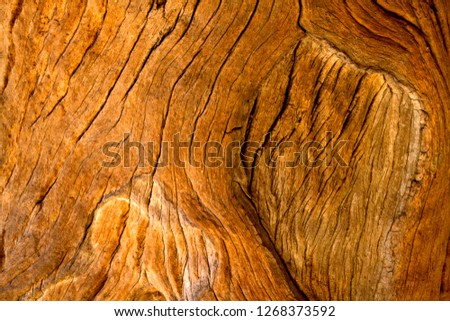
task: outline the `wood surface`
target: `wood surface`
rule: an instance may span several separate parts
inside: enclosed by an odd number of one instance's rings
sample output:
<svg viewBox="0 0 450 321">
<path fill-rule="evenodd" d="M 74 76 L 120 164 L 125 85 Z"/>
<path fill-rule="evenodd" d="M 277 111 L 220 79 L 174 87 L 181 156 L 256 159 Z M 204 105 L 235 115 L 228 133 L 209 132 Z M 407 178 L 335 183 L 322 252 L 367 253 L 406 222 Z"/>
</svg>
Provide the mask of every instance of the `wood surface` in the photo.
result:
<svg viewBox="0 0 450 321">
<path fill-rule="evenodd" d="M 450 300 L 450 1 L 446 0 L 241 0 L 48 0 L 0 0 L 0 300 Z M 238 142 L 225 163 L 215 167 L 205 162 L 205 151 L 198 147 L 212 142 L 224 147 Z M 283 142 L 311 147 L 310 142 L 340 149 L 313 149 L 306 159 L 297 157 L 293 148 L 278 149 Z M 184 143 L 179 156 L 186 164 L 182 166 L 164 149 L 177 138 Z M 120 153 L 120 164 L 110 165 L 104 148 L 110 144 Z"/>
</svg>

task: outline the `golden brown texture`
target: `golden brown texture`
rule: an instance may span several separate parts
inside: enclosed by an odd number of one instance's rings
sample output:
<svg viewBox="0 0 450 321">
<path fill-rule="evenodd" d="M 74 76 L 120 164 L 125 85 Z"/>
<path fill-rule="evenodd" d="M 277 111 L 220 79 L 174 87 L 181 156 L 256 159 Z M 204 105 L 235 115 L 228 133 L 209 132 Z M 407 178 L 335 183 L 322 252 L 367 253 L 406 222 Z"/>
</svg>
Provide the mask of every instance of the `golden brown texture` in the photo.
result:
<svg viewBox="0 0 450 321">
<path fill-rule="evenodd" d="M 387 299 L 449 299 L 450 175 L 449 85 L 450 5 L 448 1 L 229 1 L 98 1 L 6 1 L 0 5 L 0 167 L 1 212 L 0 217 L 0 299 L 46 300 L 119 300 L 140 299 L 196 300 Z M 231 166 L 179 166 L 170 158 L 167 166 L 156 165 L 165 157 L 164 142 L 172 142 L 177 137 L 190 143 L 181 150 L 181 159 L 201 159 L 206 155 L 195 144 L 258 141 L 257 154 L 245 146 L 235 151 Z M 282 166 L 293 150 L 287 150 L 274 167 L 262 163 L 272 152 L 270 141 L 292 141 L 297 147 L 314 140 L 327 145 L 346 141 L 341 150 L 344 167 L 334 161 L 314 166 L 297 161 L 296 166 Z M 130 166 L 105 167 L 104 145 L 109 142 L 118 142 L 118 149 L 131 142 L 154 143 L 154 151 L 142 167 L 137 148 L 131 149 Z M 252 161 L 245 162 L 248 152 Z"/>
</svg>

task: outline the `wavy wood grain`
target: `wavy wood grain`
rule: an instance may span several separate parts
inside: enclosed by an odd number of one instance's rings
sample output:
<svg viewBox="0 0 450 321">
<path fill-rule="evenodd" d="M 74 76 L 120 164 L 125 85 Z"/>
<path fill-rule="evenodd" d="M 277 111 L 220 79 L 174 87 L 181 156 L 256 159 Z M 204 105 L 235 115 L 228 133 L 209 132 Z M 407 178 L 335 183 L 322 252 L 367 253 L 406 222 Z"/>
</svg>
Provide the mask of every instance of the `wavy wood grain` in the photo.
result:
<svg viewBox="0 0 450 321">
<path fill-rule="evenodd" d="M 450 184 L 449 75 L 449 1 L 308 1 L 120 1 L 39 1 L 17 0 L 0 4 L 0 186 L 1 196 L 0 233 L 0 299 L 15 300 L 348 300 L 449 299 Z M 232 166 L 178 166 L 171 159 L 166 167 L 158 165 L 164 156 L 164 143 L 177 135 L 190 144 L 180 152 L 184 160 L 205 157 L 195 144 L 257 141 L 256 153 L 244 144 L 234 155 Z M 262 164 L 272 153 L 271 142 L 293 141 L 298 147 L 312 140 L 328 145 L 346 141 L 340 152 L 346 166 L 333 162 L 319 166 L 285 166 L 293 151 L 280 155 L 274 167 Z M 142 167 L 136 149 L 131 151 L 130 166 L 105 167 L 104 144 L 117 141 L 120 149 L 130 141 L 154 144 L 154 153 Z"/>
</svg>

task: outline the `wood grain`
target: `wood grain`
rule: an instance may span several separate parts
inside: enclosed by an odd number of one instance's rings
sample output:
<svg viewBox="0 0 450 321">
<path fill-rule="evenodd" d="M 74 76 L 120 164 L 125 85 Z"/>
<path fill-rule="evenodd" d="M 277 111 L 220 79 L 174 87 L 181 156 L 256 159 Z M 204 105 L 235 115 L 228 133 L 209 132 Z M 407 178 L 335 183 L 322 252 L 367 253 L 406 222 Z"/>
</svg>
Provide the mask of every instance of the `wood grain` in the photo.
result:
<svg viewBox="0 0 450 321">
<path fill-rule="evenodd" d="M 450 296 L 450 152 L 448 120 L 450 116 L 449 1 L 413 0 L 280 1 L 172 0 L 161 1 L 55 0 L 48 1 L 6 0 L 0 4 L 0 180 L 1 202 L 0 225 L 0 300 L 448 300 Z M 230 166 L 209 166 L 203 161 L 192 167 L 188 160 L 205 160 L 205 151 L 197 147 L 213 142 L 226 146 L 237 142 L 241 146 L 233 150 Z M 298 147 L 313 142 L 325 146 L 313 155 L 324 162 L 305 164 L 294 149 L 273 149 L 286 141 Z M 122 151 L 131 144 L 128 165 L 105 166 L 105 144 L 113 142 Z M 175 136 L 187 143 L 179 155 L 188 165 L 180 167 L 171 155 L 164 167 L 166 142 L 173 142 Z M 144 162 L 136 143 L 155 147 Z M 328 153 L 331 145 L 340 147 L 338 155 Z"/>
</svg>

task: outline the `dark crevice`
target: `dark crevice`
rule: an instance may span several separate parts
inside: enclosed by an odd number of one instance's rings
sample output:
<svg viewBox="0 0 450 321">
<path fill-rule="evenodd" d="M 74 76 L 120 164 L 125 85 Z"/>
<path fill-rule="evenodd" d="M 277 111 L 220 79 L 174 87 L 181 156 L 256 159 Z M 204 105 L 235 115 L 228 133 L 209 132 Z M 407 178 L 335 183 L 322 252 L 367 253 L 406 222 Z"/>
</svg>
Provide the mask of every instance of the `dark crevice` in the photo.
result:
<svg viewBox="0 0 450 321">
<path fill-rule="evenodd" d="M 24 0 L 18 0 L 16 5 L 12 13 L 11 18 L 9 25 L 9 46 L 7 60 L 6 69 L 4 75 L 3 84 L 0 90 L 0 95 L 3 94 L 4 90 L 8 84 L 9 81 L 9 77 L 15 62 L 15 46 L 12 38 L 12 34 L 14 26 L 19 16 L 22 11 L 23 5 Z"/>
<path fill-rule="evenodd" d="M 85 0 L 83 10 L 80 17 L 79 18 L 78 23 L 75 30 L 71 36 L 71 37 L 64 48 L 62 52 L 58 57 L 54 65 L 55 67 L 63 57 L 71 44 L 72 44 L 76 35 L 77 34 L 83 20 L 84 15 L 85 16 L 88 4 L 88 0 Z"/>
<path fill-rule="evenodd" d="M 445 35 L 443 27 L 439 18 L 438 11 L 433 1 L 430 4 L 431 11 L 432 10 L 434 15 L 435 15 L 437 26 L 438 27 L 442 42 L 446 52 L 448 52 L 447 44 L 446 42 Z"/>
<path fill-rule="evenodd" d="M 5 262 L 5 258 L 6 256 L 5 251 L 4 240 L 5 230 L 3 229 L 0 235 L 0 271 L 3 271 L 4 266 Z"/>
<path fill-rule="evenodd" d="M 110 261 L 107 269 L 103 276 L 102 280 L 99 286 L 96 290 L 95 292 L 90 299 L 95 299 L 100 292 L 101 292 L 106 284 L 108 277 L 115 258 L 120 248 L 122 239 L 125 231 L 127 227 L 127 222 L 129 215 L 130 207 L 128 207 L 127 211 L 123 215 L 122 220 L 123 218 L 123 225 L 118 238 L 118 242 L 111 255 Z"/>
<path fill-rule="evenodd" d="M 294 49 L 292 54 L 293 56 L 288 78 L 288 82 L 285 89 L 283 102 L 280 109 L 268 131 L 265 135 L 263 142 L 257 149 L 254 154 L 253 162 L 250 167 L 251 169 L 248 188 L 250 191 L 253 183 L 254 171 L 263 148 L 267 145 L 272 136 L 272 132 L 280 120 L 289 105 L 290 93 L 293 84 L 293 80 L 296 62 L 296 57 L 298 49 L 301 43 L 301 40 L 299 40 Z M 255 100 L 255 104 L 258 102 Z M 255 105 L 254 108 L 257 106 Z M 246 135 L 247 138 L 247 132 Z"/>
<path fill-rule="evenodd" d="M 244 160 L 243 161 L 242 156 L 247 156 L 248 158 L 248 140 L 250 133 L 251 128 L 255 115 L 257 107 L 258 101 L 258 97 L 255 98 L 255 99 L 249 115 L 248 120 L 245 131 L 245 133 L 242 145 L 241 152 L 241 162 L 245 169 L 245 167 L 247 167 Z M 253 172 L 253 170 L 252 169 L 251 172 L 251 176 Z M 252 186 L 249 186 L 249 191 L 251 187 Z"/>
<path fill-rule="evenodd" d="M 301 18 L 303 6 L 302 4 L 302 0 L 298 0 L 299 8 L 299 13 L 297 21 L 297 25 L 303 32 L 307 33 L 306 29 L 304 29 L 304 28 L 301 24 Z"/>
<path fill-rule="evenodd" d="M 446 253 L 446 259 L 445 259 L 442 271 L 441 278 L 441 284 L 440 289 L 441 299 L 444 300 L 449 300 L 450 298 L 450 284 L 446 283 L 450 281 L 450 276 L 447 275 L 450 274 L 450 266 L 447 265 L 450 261 L 450 237 L 447 242 Z"/>
<path fill-rule="evenodd" d="M 158 9 L 162 8 L 165 9 L 166 0 L 156 0 L 156 8 Z"/>
<path fill-rule="evenodd" d="M 256 214 L 257 220 L 253 219 L 251 215 L 248 216 L 252 222 L 257 229 L 260 236 L 263 241 L 264 245 L 267 249 L 273 256 L 273 257 L 278 264 L 281 270 L 285 275 L 286 280 L 289 287 L 290 287 L 297 299 L 309 300 L 298 284 L 295 279 L 292 275 L 287 265 L 278 252 L 274 243 L 271 239 L 268 232 L 263 223 L 259 214 L 256 209 L 257 209 L 256 205 L 249 194 L 247 193 L 242 185 L 236 182 L 240 189 L 241 193 L 244 197 L 250 204 Z"/>
<path fill-rule="evenodd" d="M 289 74 L 288 82 L 284 93 L 284 97 L 283 102 L 281 108 L 268 131 L 268 135 L 266 135 L 265 140 L 263 144 L 263 148 L 266 145 L 270 138 L 273 131 L 283 115 L 287 108 L 289 104 L 290 94 L 292 88 L 295 68 L 298 49 L 301 43 L 301 41 L 299 41 L 295 47 L 293 51 L 293 55 L 291 68 Z"/>
<path fill-rule="evenodd" d="M 257 1 L 255 6 L 252 11 L 249 18 L 230 49 L 228 51 L 218 70 L 211 87 L 211 90 L 204 105 L 203 109 L 197 117 L 195 117 L 193 128 L 193 133 L 191 137 L 189 148 L 189 153 L 192 154 L 192 145 L 195 138 L 195 134 L 198 122 L 203 115 L 207 108 L 215 91 L 218 80 L 226 64 L 233 53 L 239 42 L 239 41 L 247 30 L 257 10 L 259 5 L 259 1 Z M 227 29 L 231 26 L 228 26 L 227 28 Z"/>
</svg>

